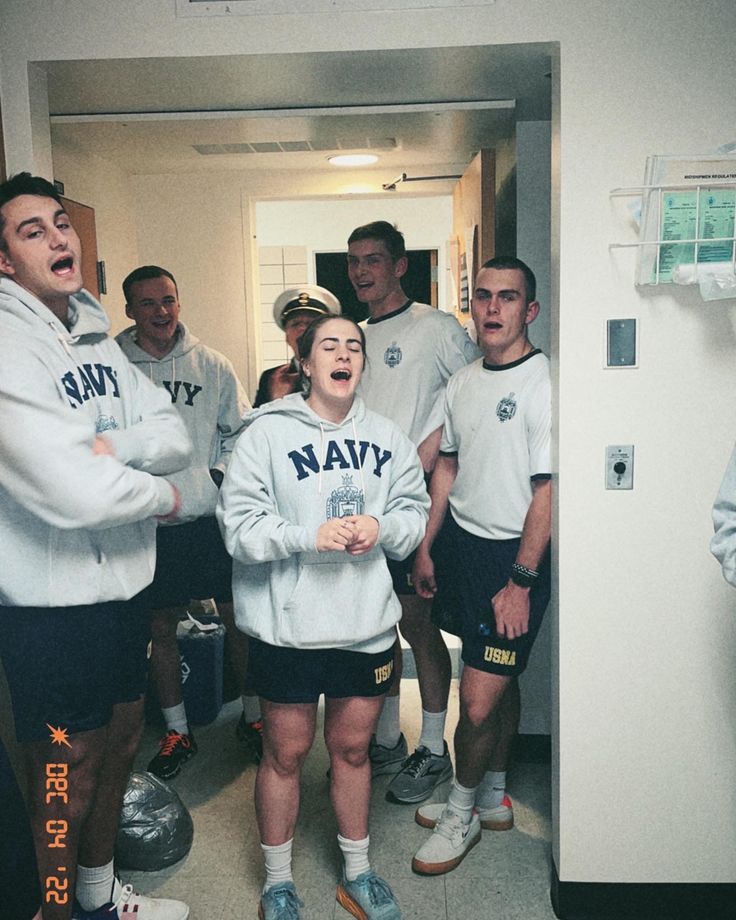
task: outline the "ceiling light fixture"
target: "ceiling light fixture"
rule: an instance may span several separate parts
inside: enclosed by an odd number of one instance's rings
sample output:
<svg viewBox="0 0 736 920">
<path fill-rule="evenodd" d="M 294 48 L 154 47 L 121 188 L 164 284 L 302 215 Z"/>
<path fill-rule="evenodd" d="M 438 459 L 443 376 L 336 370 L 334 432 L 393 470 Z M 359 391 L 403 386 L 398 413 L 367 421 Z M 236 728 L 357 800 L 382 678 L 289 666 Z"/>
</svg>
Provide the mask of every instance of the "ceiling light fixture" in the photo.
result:
<svg viewBox="0 0 736 920">
<path fill-rule="evenodd" d="M 378 161 L 378 156 L 371 154 L 345 154 L 343 155 L 337 155 L 328 157 L 328 161 L 332 166 L 347 167 L 355 167 L 371 165 Z"/>
</svg>

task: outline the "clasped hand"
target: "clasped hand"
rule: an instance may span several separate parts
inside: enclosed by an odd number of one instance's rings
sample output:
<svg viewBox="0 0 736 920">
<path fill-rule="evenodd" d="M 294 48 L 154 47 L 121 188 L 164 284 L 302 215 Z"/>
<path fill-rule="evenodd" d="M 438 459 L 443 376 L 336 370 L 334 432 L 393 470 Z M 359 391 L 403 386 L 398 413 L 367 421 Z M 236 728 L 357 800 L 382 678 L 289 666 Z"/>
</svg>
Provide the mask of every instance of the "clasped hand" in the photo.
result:
<svg viewBox="0 0 736 920">
<path fill-rule="evenodd" d="M 377 542 L 379 531 L 379 525 L 376 519 L 367 515 L 355 515 L 338 518 L 331 518 L 320 526 L 317 532 L 315 544 L 317 552 L 344 551 L 352 555 L 360 555 L 368 552 Z"/>
</svg>

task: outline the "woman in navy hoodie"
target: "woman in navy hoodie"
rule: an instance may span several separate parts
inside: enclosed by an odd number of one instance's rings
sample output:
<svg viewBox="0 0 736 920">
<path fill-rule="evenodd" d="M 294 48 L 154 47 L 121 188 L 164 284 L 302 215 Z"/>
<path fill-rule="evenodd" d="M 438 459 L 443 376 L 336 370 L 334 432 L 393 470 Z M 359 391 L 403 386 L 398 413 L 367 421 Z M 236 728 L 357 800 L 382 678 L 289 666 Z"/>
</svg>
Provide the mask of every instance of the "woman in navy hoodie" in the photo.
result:
<svg viewBox="0 0 736 920">
<path fill-rule="evenodd" d="M 255 802 L 267 875 L 259 908 L 260 920 L 298 920 L 300 904 L 291 875 L 291 849 L 298 811 L 300 771 L 313 742 L 319 695 L 325 694 L 325 738 L 331 762 L 331 798 L 338 822 L 338 841 L 345 863 L 336 898 L 350 913 L 365 920 L 397 920 L 402 916 L 390 887 L 370 869 L 368 825 L 371 773 L 367 750 L 392 673 L 393 649 L 401 607 L 393 591 L 385 556 L 403 559 L 416 547 L 424 532 L 429 503 L 415 447 L 390 420 L 368 410 L 355 392 L 366 360 L 363 330 L 347 318 L 325 317 L 317 319 L 299 340 L 299 356 L 308 391 L 274 401 L 246 417 L 247 428 L 237 443 L 221 492 L 218 515 L 228 549 L 234 559 L 233 584 L 236 624 L 251 637 L 250 677 L 262 700 L 266 727 L 263 758 L 256 779 Z"/>
</svg>

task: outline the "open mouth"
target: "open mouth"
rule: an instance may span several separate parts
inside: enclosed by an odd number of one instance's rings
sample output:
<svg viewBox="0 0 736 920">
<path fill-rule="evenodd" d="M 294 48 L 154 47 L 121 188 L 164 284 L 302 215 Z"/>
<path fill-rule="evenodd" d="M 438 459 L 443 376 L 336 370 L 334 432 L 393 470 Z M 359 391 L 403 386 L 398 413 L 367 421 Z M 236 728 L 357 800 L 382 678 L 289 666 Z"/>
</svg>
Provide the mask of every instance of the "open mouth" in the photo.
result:
<svg viewBox="0 0 736 920">
<path fill-rule="evenodd" d="M 501 324 L 496 322 L 488 322 L 484 324 L 484 328 L 490 330 L 497 330 L 502 328 Z"/>
<path fill-rule="evenodd" d="M 60 259 L 53 263 L 51 267 L 52 272 L 57 275 L 65 275 L 71 273 L 73 269 L 74 261 L 72 256 L 68 256 Z"/>
<path fill-rule="evenodd" d="M 340 381 L 347 381 L 351 379 L 351 373 L 346 370 L 337 370 L 333 371 L 331 375 L 332 379 Z"/>
</svg>

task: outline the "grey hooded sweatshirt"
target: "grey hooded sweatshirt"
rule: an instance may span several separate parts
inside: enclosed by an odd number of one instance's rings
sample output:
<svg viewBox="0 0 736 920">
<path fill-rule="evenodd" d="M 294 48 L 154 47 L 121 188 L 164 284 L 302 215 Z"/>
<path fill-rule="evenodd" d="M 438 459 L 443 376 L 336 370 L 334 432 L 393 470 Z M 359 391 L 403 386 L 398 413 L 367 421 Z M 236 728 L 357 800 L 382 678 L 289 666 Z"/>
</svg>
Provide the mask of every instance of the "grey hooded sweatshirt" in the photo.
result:
<svg viewBox="0 0 736 920">
<path fill-rule="evenodd" d="M 231 363 L 220 353 L 204 345 L 179 322 L 174 347 L 164 358 L 158 359 L 139 347 L 136 340 L 136 326 L 129 327 L 115 338 L 131 362 L 157 385 L 165 390 L 184 421 L 194 446 L 191 465 L 170 479 L 180 491 L 182 498 L 182 509 L 175 524 L 214 514 L 218 492 L 211 471 L 215 470 L 224 473 L 236 441 L 243 427 L 242 416 L 251 408 L 248 399 Z"/>
<path fill-rule="evenodd" d="M 217 513 L 228 551 L 234 556 L 233 585 L 236 623 L 244 632 L 272 645 L 302 648 L 341 648 L 374 653 L 391 647 L 402 610 L 393 589 L 385 558 L 404 559 L 417 547 L 424 534 L 430 504 L 416 448 L 393 422 L 369 410 L 357 395 L 348 415 L 339 425 L 322 419 L 308 406 L 302 394 L 291 394 L 250 413 L 223 483 Z M 377 544 L 365 555 L 352 556 L 345 552 L 318 553 L 315 548 L 317 529 L 329 518 L 356 514 L 375 516 L 380 528 Z"/>
<path fill-rule="evenodd" d="M 163 476 L 187 465 L 192 444 L 169 400 L 129 363 L 108 333 L 109 323 L 101 305 L 84 290 L 69 299 L 69 329 L 38 299 L 9 278 L 0 278 L 0 544 L 3 548 L 0 569 L 0 605 L 54 607 L 90 604 L 130 598 L 152 581 L 155 562 L 155 516 L 169 514 L 174 508 L 174 492 Z M 112 455 L 93 452 L 96 435 L 102 436 L 112 448 Z"/>
</svg>

